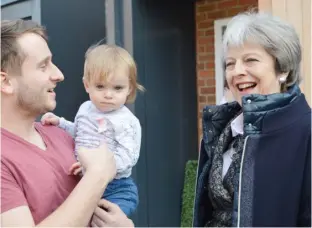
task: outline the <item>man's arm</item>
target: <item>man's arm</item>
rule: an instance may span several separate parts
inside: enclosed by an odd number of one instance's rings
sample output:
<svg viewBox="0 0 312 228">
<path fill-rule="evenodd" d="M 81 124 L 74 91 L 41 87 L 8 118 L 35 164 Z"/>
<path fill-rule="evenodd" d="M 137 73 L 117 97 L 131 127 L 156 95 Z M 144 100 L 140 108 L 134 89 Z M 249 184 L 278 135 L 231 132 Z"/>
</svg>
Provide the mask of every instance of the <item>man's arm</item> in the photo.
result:
<svg viewBox="0 0 312 228">
<path fill-rule="evenodd" d="M 87 150 L 83 150 L 79 153 L 82 164 L 86 169 L 86 173 L 68 197 L 59 207 L 59 208 L 41 222 L 37 226 L 71 227 L 78 226 L 83 227 L 87 226 L 96 207 L 98 202 L 104 191 L 108 182 L 115 176 L 115 167 L 113 155 L 104 149 L 100 147 L 99 149 Z M 34 226 L 34 221 L 29 210 L 28 206 L 21 206 L 11 209 L 1 214 L 1 222 L 3 227 L 10 226 Z"/>
<path fill-rule="evenodd" d="M 31 227 L 35 226 L 34 221 L 31 214 L 30 210 L 28 206 L 20 206 L 13 209 L 7 211 L 1 214 L 1 226 L 4 227 L 17 227 L 24 226 Z"/>
<path fill-rule="evenodd" d="M 88 172 L 88 170 L 72 192 L 60 207 L 56 210 L 39 224 L 36 226 L 46 226 L 65 227 L 82 226 L 86 226 L 90 220 L 96 206 L 104 191 L 107 184 L 109 180 L 103 175 L 103 171 L 99 172 Z M 9 210 L 1 214 L 1 221 L 3 227 L 10 226 L 34 226 L 34 222 L 29 209 L 28 206 L 22 206 Z"/>
</svg>

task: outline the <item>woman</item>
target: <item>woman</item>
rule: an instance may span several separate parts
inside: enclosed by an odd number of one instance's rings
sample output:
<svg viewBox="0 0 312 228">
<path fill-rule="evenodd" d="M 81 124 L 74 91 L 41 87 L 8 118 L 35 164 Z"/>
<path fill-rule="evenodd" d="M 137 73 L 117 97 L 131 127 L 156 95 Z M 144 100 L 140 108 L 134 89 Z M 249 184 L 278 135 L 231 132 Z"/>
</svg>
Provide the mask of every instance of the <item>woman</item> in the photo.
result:
<svg viewBox="0 0 312 228">
<path fill-rule="evenodd" d="M 298 85 L 301 77 L 300 73 L 301 51 L 299 39 L 293 27 L 275 17 L 262 13 L 249 12 L 237 15 L 228 23 L 223 42 L 224 62 L 227 85 L 236 101 L 216 106 L 208 106 L 204 108 L 203 121 L 203 139 L 201 145 L 197 178 L 193 226 L 259 226 L 311 226 L 311 110 Z"/>
</svg>

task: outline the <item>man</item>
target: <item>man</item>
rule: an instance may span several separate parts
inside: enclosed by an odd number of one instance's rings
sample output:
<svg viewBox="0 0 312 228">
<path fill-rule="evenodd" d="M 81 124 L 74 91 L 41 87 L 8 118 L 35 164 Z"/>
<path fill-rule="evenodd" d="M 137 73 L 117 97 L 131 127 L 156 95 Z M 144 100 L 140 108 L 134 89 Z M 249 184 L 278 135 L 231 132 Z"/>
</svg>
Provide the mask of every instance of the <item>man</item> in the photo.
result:
<svg viewBox="0 0 312 228">
<path fill-rule="evenodd" d="M 64 81 L 63 73 L 52 63 L 52 55 L 47 44 L 45 29 L 32 21 L 1 21 L 1 150 L 2 154 L 1 161 L 1 226 L 51 226 L 58 227 L 85 226 L 89 225 L 96 226 L 122 226 L 126 227 L 133 226 L 132 221 L 128 219 L 116 205 L 104 200 L 99 200 L 109 182 L 116 174 L 115 162 L 112 154 L 104 145 L 97 149 L 90 150 L 82 149 L 78 154 L 79 159 L 85 170 L 85 174 L 81 179 L 69 173 L 71 165 L 75 162 L 73 154 L 73 140 L 62 130 L 53 126 L 44 126 L 35 122 L 36 118 L 43 113 L 54 110 L 56 103 L 54 90 L 58 82 Z"/>
</svg>

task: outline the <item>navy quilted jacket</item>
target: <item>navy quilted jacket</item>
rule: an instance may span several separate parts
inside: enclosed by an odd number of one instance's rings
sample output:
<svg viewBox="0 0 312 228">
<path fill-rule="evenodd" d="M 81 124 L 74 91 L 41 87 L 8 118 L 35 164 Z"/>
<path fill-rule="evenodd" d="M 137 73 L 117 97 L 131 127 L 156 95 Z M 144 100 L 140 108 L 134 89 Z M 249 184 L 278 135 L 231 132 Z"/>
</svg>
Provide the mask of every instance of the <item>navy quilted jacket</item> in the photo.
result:
<svg viewBox="0 0 312 228">
<path fill-rule="evenodd" d="M 239 180 L 239 186 L 235 186 L 232 225 L 240 227 L 291 226 L 311 226 L 311 110 L 299 88 L 296 84 L 285 93 L 266 95 L 250 95 L 243 97 L 242 105 L 244 118 L 244 133 L 246 137 L 240 171 L 235 175 Z M 212 206 L 208 197 L 207 186 L 210 167 L 216 143 L 221 132 L 226 125 L 241 108 L 237 102 L 216 106 L 208 106 L 204 108 L 203 121 L 203 138 L 201 144 L 198 167 L 196 186 L 193 227 L 202 227 L 210 220 L 212 213 Z"/>
</svg>

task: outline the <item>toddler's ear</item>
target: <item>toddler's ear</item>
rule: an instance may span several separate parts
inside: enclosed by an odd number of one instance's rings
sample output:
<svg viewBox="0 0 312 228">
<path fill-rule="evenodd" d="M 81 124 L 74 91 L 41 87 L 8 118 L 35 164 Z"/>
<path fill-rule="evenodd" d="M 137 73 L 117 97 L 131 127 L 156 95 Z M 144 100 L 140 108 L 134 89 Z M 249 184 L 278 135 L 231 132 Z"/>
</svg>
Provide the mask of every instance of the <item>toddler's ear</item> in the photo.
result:
<svg viewBox="0 0 312 228">
<path fill-rule="evenodd" d="M 133 88 L 131 84 L 129 87 L 129 90 L 127 95 L 128 97 L 131 93 Z"/>
<path fill-rule="evenodd" d="M 89 93 L 89 83 L 85 78 L 81 79 L 83 80 L 83 82 L 86 92 Z"/>
</svg>

